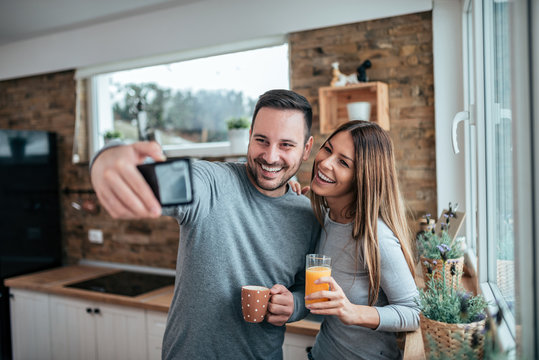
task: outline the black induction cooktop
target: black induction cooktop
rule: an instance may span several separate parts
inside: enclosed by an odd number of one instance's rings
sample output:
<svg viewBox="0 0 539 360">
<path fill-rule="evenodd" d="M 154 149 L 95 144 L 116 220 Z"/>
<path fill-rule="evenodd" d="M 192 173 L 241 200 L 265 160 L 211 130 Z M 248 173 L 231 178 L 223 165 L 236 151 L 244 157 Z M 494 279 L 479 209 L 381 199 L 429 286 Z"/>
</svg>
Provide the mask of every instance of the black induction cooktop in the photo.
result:
<svg viewBox="0 0 539 360">
<path fill-rule="evenodd" d="M 164 287 L 174 284 L 174 276 L 161 275 L 130 271 L 121 271 L 116 273 L 72 284 L 66 285 L 68 287 L 81 289 L 105 293 L 128 296 L 136 296 Z"/>
</svg>

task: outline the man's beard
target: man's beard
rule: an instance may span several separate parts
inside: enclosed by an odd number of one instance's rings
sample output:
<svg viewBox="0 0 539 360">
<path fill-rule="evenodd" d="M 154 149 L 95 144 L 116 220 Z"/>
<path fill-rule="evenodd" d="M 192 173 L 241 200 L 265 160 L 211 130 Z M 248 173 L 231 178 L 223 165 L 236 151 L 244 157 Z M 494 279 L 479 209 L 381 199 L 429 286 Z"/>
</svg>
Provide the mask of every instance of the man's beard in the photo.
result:
<svg viewBox="0 0 539 360">
<path fill-rule="evenodd" d="M 247 162 L 247 170 L 251 176 L 256 185 L 260 188 L 266 191 L 273 191 L 277 189 L 278 189 L 289 182 L 288 181 L 292 178 L 294 174 L 290 175 L 290 177 L 279 182 L 278 185 L 269 187 L 264 185 L 259 182 L 258 177 L 256 173 L 251 166 L 249 162 Z M 253 159 L 252 162 L 257 166 L 258 161 Z M 283 167 L 283 170 L 289 168 L 287 167 Z M 263 164 L 269 166 L 271 165 Z"/>
</svg>

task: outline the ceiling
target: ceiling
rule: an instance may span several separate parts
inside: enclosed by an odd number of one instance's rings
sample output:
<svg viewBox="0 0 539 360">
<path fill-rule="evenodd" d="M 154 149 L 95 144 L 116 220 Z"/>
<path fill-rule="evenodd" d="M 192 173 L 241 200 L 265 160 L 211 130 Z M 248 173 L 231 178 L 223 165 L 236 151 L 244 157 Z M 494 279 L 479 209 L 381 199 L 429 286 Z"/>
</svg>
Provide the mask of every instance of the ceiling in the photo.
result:
<svg viewBox="0 0 539 360">
<path fill-rule="evenodd" d="M 0 46 L 13 42 L 62 31 L 69 30 L 140 14 L 175 6 L 198 2 L 204 0 L 0 0 Z"/>
</svg>

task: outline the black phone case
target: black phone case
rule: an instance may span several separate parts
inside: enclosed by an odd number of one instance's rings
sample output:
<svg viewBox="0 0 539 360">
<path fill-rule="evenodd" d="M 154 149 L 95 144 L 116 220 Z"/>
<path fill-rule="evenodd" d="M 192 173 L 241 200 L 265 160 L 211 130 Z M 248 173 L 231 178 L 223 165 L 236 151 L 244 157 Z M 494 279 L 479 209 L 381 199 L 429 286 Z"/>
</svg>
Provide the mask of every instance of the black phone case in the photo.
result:
<svg viewBox="0 0 539 360">
<path fill-rule="evenodd" d="M 139 170 L 152 190 L 155 196 L 158 200 L 162 206 L 167 206 L 186 205 L 192 203 L 193 199 L 192 173 L 191 168 L 191 160 L 188 158 L 175 158 L 160 162 L 137 165 L 138 170 Z M 190 192 L 190 200 L 186 202 L 163 203 L 160 194 L 159 184 L 155 170 L 155 166 L 160 164 L 164 164 L 171 163 L 178 161 L 182 161 L 186 163 L 188 167 L 188 172 L 191 191 Z"/>
</svg>

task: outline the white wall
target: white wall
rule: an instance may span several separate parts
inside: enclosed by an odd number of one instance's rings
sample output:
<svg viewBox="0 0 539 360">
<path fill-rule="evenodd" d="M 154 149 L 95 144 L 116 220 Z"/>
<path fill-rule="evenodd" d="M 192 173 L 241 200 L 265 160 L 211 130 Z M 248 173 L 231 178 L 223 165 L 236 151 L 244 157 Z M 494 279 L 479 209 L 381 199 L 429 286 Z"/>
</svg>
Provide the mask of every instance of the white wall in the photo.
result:
<svg viewBox="0 0 539 360">
<path fill-rule="evenodd" d="M 73 30 L 66 31 L 0 46 L 0 80 L 51 72 L 110 63 L 237 42 L 311 29 L 431 10 L 433 0 L 334 0 L 275 0 L 271 1 L 251 0 L 204 0 L 194 3 L 151 12 Z"/>
<path fill-rule="evenodd" d="M 465 181 L 464 134 L 462 122 L 458 127 L 458 136 L 460 153 L 455 155 L 452 148 L 451 139 L 451 131 L 452 119 L 456 113 L 464 110 L 463 85 L 462 17 L 462 5 L 460 0 L 434 0 L 433 9 L 433 45 L 435 122 L 436 146 L 437 203 L 438 211 L 437 216 L 441 214 L 443 209 L 448 209 L 448 202 L 459 203 L 459 211 L 465 211 L 466 207 L 465 196 Z"/>
</svg>

